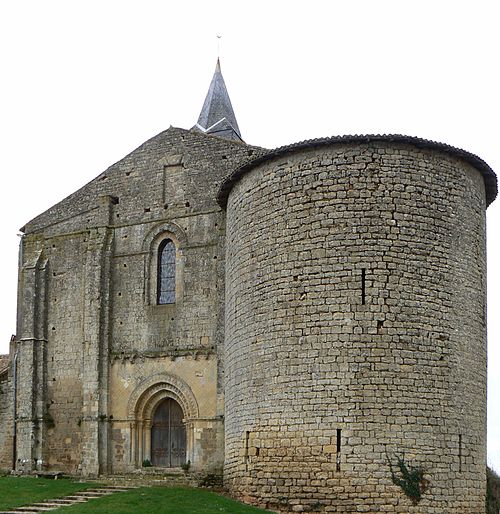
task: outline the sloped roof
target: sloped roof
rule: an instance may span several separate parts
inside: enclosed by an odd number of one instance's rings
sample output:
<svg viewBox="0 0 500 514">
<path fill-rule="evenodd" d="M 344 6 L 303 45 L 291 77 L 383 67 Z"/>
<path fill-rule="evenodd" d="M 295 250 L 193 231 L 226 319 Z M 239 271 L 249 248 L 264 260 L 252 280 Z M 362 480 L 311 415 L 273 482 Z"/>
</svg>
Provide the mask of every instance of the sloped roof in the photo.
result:
<svg viewBox="0 0 500 514">
<path fill-rule="evenodd" d="M 219 136 L 226 139 L 243 141 L 241 135 L 221 71 L 219 58 L 218 59 L 213 77 L 197 123 L 193 128 L 205 133 Z"/>
<path fill-rule="evenodd" d="M 222 183 L 218 195 L 218 202 L 221 207 L 226 208 L 230 191 L 243 175 L 253 168 L 262 163 L 300 150 L 340 144 L 382 142 L 411 144 L 419 148 L 438 150 L 463 159 L 481 172 L 485 183 L 487 207 L 493 202 L 497 195 L 497 177 L 491 167 L 479 157 L 469 152 L 450 145 L 416 137 L 397 134 L 387 135 L 347 135 L 313 139 L 299 142 L 277 148 L 255 158 L 251 159 L 236 169 Z"/>
</svg>

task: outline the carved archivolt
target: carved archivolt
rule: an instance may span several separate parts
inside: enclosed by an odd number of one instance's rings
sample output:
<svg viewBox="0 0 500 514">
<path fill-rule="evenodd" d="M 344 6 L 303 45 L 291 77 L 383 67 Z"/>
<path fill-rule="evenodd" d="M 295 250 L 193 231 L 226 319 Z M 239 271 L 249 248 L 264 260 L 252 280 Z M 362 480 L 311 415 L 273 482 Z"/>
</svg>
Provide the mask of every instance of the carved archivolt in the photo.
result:
<svg viewBox="0 0 500 514">
<path fill-rule="evenodd" d="M 181 303 L 183 295 L 183 269 L 184 265 L 183 248 L 187 244 L 187 239 L 184 231 L 177 225 L 173 223 L 162 223 L 153 227 L 148 233 L 144 239 L 143 244 L 143 250 L 145 253 L 145 259 L 144 263 L 145 267 L 144 273 L 145 281 L 145 298 L 146 304 L 151 305 L 157 304 L 158 264 L 158 249 L 164 239 L 170 239 L 175 244 L 176 250 L 176 303 Z"/>
<path fill-rule="evenodd" d="M 130 421 L 137 420 L 150 420 L 153 412 L 158 404 L 163 400 L 167 398 L 171 398 L 177 401 L 183 409 L 184 415 L 186 420 L 199 417 L 199 411 L 196 399 L 191 389 L 185 381 L 169 373 L 160 373 L 149 377 L 141 382 L 131 394 L 128 404 L 128 417 Z"/>
<path fill-rule="evenodd" d="M 173 238 L 174 242 L 176 242 L 177 247 L 181 249 L 186 243 L 187 239 L 183 229 L 174 223 L 163 223 L 156 225 L 148 232 L 143 241 L 143 252 L 153 252 L 155 248 L 161 240 L 168 236 Z"/>
</svg>

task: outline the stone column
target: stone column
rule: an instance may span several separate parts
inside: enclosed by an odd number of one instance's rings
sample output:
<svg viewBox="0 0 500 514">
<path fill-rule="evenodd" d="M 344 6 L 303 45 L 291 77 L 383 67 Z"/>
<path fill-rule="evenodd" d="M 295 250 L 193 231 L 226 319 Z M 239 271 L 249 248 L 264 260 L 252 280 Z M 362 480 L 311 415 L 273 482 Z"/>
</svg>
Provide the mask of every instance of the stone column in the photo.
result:
<svg viewBox="0 0 500 514">
<path fill-rule="evenodd" d="M 194 453 L 194 422 L 191 420 L 187 420 L 185 424 L 186 432 L 186 446 L 187 444 L 186 453 L 186 461 L 190 461 L 192 464 L 195 462 Z"/>
<path fill-rule="evenodd" d="M 142 422 L 138 420 L 137 425 L 137 435 L 136 433 L 137 441 L 137 458 L 135 464 L 138 468 L 142 466 L 142 462 L 144 458 L 143 450 L 144 446 L 143 429 Z"/>
<path fill-rule="evenodd" d="M 83 368 L 82 449 L 82 473 L 86 476 L 109 472 L 108 460 L 108 366 L 109 332 L 109 299 L 111 280 L 111 261 L 113 253 L 113 242 L 114 230 L 110 225 L 114 202 L 113 197 L 101 197 L 99 207 L 102 226 L 90 230 L 84 268 L 85 282 Z"/>
<path fill-rule="evenodd" d="M 129 451 L 130 451 L 129 456 L 129 463 L 134 469 L 137 461 L 136 448 L 137 450 L 136 437 L 137 431 L 135 422 L 130 422 L 129 431 L 130 446 Z"/>
<path fill-rule="evenodd" d="M 16 379 L 16 461 L 15 470 L 28 472 L 42 467 L 45 455 L 45 424 L 48 414 L 45 407 L 46 389 L 46 284 L 47 261 L 43 256 L 43 242 L 35 239 L 31 240 L 23 238 L 20 248 L 20 267 L 18 301 L 18 333 Z"/>
<path fill-rule="evenodd" d="M 150 420 L 146 420 L 144 423 L 143 433 L 144 437 L 144 454 L 143 459 L 147 459 L 151 462 L 152 457 L 151 456 L 151 424 Z"/>
</svg>

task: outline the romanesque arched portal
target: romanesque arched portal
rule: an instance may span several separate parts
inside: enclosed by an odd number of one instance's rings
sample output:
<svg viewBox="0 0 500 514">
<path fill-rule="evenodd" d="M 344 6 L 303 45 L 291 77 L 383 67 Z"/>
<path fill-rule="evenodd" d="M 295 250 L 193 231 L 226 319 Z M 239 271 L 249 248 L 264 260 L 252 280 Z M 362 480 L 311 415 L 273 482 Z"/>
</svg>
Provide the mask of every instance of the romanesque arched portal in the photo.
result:
<svg viewBox="0 0 500 514">
<path fill-rule="evenodd" d="M 186 430 L 182 408 L 177 401 L 171 398 L 166 398 L 160 402 L 154 411 L 151 428 L 151 462 L 153 466 L 164 467 L 178 467 L 186 462 Z"/>
<path fill-rule="evenodd" d="M 132 393 L 128 405 L 128 415 L 131 425 L 131 463 L 136 467 L 141 467 L 145 460 L 150 461 L 153 465 L 163 467 L 179 467 L 189 459 L 192 463 L 193 433 L 193 420 L 197 418 L 199 414 L 197 402 L 189 386 L 182 379 L 167 373 L 162 373 L 150 377 L 141 382 Z"/>
</svg>

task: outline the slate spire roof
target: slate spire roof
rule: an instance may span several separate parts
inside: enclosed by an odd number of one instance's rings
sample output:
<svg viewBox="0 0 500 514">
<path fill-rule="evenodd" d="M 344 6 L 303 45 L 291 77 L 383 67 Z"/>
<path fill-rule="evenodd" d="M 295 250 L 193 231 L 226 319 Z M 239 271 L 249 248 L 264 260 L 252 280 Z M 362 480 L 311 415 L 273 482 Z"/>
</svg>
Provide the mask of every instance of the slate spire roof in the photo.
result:
<svg viewBox="0 0 500 514">
<path fill-rule="evenodd" d="M 202 132 L 218 136 L 226 139 L 233 140 L 242 141 L 242 139 L 236 119 L 220 68 L 220 62 L 218 58 L 214 74 L 197 123 L 193 128 Z"/>
</svg>

